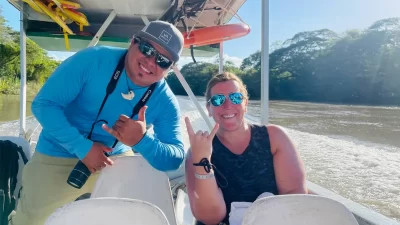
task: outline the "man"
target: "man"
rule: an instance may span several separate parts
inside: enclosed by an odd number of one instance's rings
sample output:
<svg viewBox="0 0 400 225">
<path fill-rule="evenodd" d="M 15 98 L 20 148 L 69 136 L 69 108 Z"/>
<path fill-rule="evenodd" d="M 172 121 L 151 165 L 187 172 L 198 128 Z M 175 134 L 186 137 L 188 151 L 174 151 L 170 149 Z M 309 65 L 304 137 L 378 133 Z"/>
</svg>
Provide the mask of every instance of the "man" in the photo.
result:
<svg viewBox="0 0 400 225">
<path fill-rule="evenodd" d="M 43 127 L 33 157 L 24 168 L 22 183 L 23 187 L 17 209 L 9 224 L 16 225 L 43 225 L 47 218 L 58 208 L 77 199 L 82 194 L 91 192 L 99 171 L 106 166 L 113 164 L 112 158 L 118 155 L 133 155 L 132 149 L 139 153 L 155 168 L 162 171 L 177 170 L 183 161 L 184 153 L 180 125 L 180 114 L 177 100 L 163 78 L 178 60 L 183 48 L 183 37 L 180 31 L 170 24 L 160 21 L 153 21 L 134 37 L 128 50 L 108 47 L 95 47 L 84 49 L 65 60 L 48 79 L 32 103 L 32 112 Z M 79 160 L 84 164 L 92 174 L 82 188 L 75 188 L 67 183 L 67 178 Z M 145 106 L 131 119 L 132 110 L 142 97 L 151 94 Z M 105 98 L 107 87 L 111 79 L 120 76 L 112 94 Z M 154 135 L 146 132 L 147 124 L 153 124 Z M 125 64 L 120 73 L 116 70 L 118 63 Z M 148 92 L 149 86 L 155 83 L 155 89 Z M 115 140 L 119 141 L 112 149 Z M 110 156 L 106 158 L 105 151 Z"/>
</svg>

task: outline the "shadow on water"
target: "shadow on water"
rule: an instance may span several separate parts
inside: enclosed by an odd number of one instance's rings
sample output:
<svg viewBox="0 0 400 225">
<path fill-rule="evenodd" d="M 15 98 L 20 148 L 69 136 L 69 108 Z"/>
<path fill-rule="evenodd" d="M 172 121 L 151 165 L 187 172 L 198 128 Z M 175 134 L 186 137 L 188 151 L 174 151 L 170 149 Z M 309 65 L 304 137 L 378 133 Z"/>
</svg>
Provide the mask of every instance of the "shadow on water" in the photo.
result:
<svg viewBox="0 0 400 225">
<path fill-rule="evenodd" d="M 0 95 L 0 122 L 6 122 L 10 121 L 17 120 L 19 119 L 20 107 L 19 98 L 21 97 L 18 95 Z M 32 116 L 31 107 L 32 102 L 34 98 L 34 96 L 27 96 L 26 111 L 26 116 Z"/>
</svg>

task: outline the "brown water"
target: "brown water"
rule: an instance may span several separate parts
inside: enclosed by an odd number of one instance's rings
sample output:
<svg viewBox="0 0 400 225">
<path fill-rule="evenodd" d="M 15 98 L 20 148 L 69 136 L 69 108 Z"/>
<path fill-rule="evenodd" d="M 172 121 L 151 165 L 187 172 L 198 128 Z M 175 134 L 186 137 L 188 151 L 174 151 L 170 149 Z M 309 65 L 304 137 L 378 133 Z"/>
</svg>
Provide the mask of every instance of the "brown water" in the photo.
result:
<svg viewBox="0 0 400 225">
<path fill-rule="evenodd" d="M 400 107 L 381 107 L 359 106 L 337 105 L 287 102 L 280 102 L 272 101 L 270 104 L 270 122 L 300 131 L 355 141 L 359 141 L 375 143 L 386 145 L 390 145 L 400 149 Z M 250 104 L 250 114 L 258 119 L 260 116 L 260 105 L 258 101 L 252 101 Z"/>
<path fill-rule="evenodd" d="M 305 165 L 307 179 L 328 189 L 344 197 L 352 200 L 379 212 L 390 218 L 400 221 L 400 107 L 385 107 L 353 106 L 322 104 L 271 101 L 269 105 L 269 116 L 270 122 L 285 127 L 297 148 Z M 247 118 L 256 122 L 260 122 L 260 101 L 250 101 Z M 182 100 L 180 104 L 188 107 L 184 110 L 191 116 L 202 120 L 195 111 L 194 105 L 186 102 L 190 100 Z M 195 129 L 205 129 L 205 126 Z"/>
<path fill-rule="evenodd" d="M 19 104 L 19 100 L 20 96 L 16 95 L 0 95 L 0 122 L 5 122 L 19 119 L 19 109 L 20 105 Z M 27 117 L 32 115 L 31 109 L 30 107 L 32 103 L 34 97 L 28 95 L 27 100 Z"/>
<path fill-rule="evenodd" d="M 364 205 L 400 222 L 400 107 L 385 107 L 351 106 L 322 104 L 281 102 L 270 102 L 269 116 L 271 123 L 277 124 L 286 127 L 298 150 L 304 162 L 307 174 L 307 179 L 354 201 Z M 18 135 L 19 101 L 19 96 L 0 95 L 0 135 Z M 195 129 L 205 129 L 206 127 L 194 105 L 187 97 L 178 97 L 183 116 L 190 116 Z M 252 100 L 249 105 L 248 119 L 258 122 L 260 118 L 260 103 Z M 30 105 L 33 97 L 28 97 L 27 112 L 27 128 L 32 130 L 39 124 L 31 115 Z M 33 140 L 37 139 L 39 133 L 35 133 Z M 202 106 L 205 103 L 200 99 Z"/>
</svg>

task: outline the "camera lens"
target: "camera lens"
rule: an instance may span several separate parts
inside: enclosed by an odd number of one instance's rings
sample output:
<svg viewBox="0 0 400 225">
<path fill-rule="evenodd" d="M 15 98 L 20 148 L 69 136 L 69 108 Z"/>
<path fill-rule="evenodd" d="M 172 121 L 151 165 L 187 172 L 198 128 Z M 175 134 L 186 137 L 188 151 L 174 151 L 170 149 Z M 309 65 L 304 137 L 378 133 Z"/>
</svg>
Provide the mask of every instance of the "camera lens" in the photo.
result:
<svg viewBox="0 0 400 225">
<path fill-rule="evenodd" d="M 83 184 L 84 185 L 91 174 L 91 173 L 85 164 L 84 164 L 80 161 L 79 161 L 74 168 L 70 174 L 67 181 L 68 184 L 78 189 L 82 188 Z"/>
</svg>

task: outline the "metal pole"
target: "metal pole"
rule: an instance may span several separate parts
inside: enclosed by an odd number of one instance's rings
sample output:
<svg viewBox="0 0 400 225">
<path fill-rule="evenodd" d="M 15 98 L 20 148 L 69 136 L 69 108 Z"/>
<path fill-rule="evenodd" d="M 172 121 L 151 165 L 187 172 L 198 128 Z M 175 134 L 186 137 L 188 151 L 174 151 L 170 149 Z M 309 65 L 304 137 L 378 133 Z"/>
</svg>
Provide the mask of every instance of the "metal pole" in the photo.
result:
<svg viewBox="0 0 400 225">
<path fill-rule="evenodd" d="M 26 37 L 24 19 L 24 4 L 21 0 L 20 21 L 20 123 L 19 136 L 21 137 L 25 137 L 26 127 L 26 88 L 27 90 L 26 83 Z"/>
<path fill-rule="evenodd" d="M 262 0 L 261 15 L 262 13 L 261 24 L 262 29 L 261 42 L 261 46 L 262 44 L 261 51 L 261 123 L 265 125 L 269 124 L 268 123 L 269 107 L 268 103 L 269 101 L 269 0 Z"/>
<path fill-rule="evenodd" d="M 208 127 L 210 132 L 213 128 L 213 126 L 210 120 L 205 113 L 197 99 L 179 69 L 175 66 L 172 67 L 172 68 L 188 95 L 195 105 L 197 109 L 205 121 Z M 142 16 L 142 19 L 146 26 L 149 22 L 149 21 L 147 17 L 146 16 Z"/>
<path fill-rule="evenodd" d="M 98 42 L 102 36 L 105 31 L 109 26 L 116 16 L 118 14 L 114 11 L 116 10 L 112 10 L 109 15 L 105 21 L 99 29 L 95 36 L 93 38 L 91 42 L 89 43 L 88 47 L 91 47 L 97 45 Z"/>
<path fill-rule="evenodd" d="M 219 73 L 223 73 L 224 69 L 223 68 L 224 64 L 223 53 L 223 42 L 220 42 L 219 47 Z"/>
<path fill-rule="evenodd" d="M 183 76 L 179 69 L 175 66 L 172 67 L 172 68 L 179 80 L 182 85 L 192 101 L 195 105 L 197 109 L 205 121 L 208 127 L 210 132 L 212 131 L 213 127 L 213 126 L 210 119 L 209 119 L 201 106 L 198 101 L 187 82 L 186 81 Z"/>
<path fill-rule="evenodd" d="M 141 15 L 141 17 L 142 21 L 146 24 L 144 25 L 148 25 L 150 22 L 147 16 L 143 15 Z"/>
</svg>

